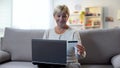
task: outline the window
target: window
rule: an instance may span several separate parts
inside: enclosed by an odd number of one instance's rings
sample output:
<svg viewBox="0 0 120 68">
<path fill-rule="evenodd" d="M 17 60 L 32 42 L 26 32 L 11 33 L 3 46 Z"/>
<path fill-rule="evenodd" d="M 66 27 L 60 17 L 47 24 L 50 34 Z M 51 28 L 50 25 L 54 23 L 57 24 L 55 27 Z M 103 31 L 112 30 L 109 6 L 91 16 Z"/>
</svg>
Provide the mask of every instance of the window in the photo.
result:
<svg viewBox="0 0 120 68">
<path fill-rule="evenodd" d="M 41 0 L 43 1 L 39 0 L 13 0 L 13 4 L 12 7 L 13 5 L 12 14 L 12 27 L 24 29 L 46 29 L 50 28 L 50 23 L 52 20 L 51 21 L 52 17 L 52 10 L 51 12 L 52 8 L 52 3 L 51 1 L 53 0 Z"/>
<path fill-rule="evenodd" d="M 12 1 L 10 0 L 0 0 L 0 37 L 3 37 L 4 32 L 4 28 L 7 27 L 11 27 L 11 9 L 12 5 L 11 7 Z"/>
</svg>

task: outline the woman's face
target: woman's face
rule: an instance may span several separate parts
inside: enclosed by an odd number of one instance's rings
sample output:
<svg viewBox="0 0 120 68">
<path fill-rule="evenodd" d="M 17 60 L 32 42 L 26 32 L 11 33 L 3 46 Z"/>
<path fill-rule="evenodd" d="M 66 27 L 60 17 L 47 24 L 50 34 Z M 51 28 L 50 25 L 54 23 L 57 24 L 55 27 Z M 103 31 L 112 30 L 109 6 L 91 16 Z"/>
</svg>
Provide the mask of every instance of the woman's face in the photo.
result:
<svg viewBox="0 0 120 68">
<path fill-rule="evenodd" d="M 61 12 L 57 13 L 54 15 L 55 20 L 57 24 L 57 26 L 62 27 L 66 26 L 66 23 L 69 17 L 68 14 Z"/>
</svg>

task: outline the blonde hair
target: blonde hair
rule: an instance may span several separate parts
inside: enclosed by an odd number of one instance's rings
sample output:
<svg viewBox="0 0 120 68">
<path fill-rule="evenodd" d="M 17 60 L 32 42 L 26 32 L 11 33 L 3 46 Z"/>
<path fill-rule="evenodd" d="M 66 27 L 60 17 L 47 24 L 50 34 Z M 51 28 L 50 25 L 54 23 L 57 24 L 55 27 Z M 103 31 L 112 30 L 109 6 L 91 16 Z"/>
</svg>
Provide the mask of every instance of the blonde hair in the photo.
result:
<svg viewBox="0 0 120 68">
<path fill-rule="evenodd" d="M 55 14 L 60 12 L 64 12 L 69 16 L 70 15 L 69 10 L 69 8 L 65 5 L 60 5 L 58 6 L 54 9 L 53 16 L 55 16 Z"/>
</svg>

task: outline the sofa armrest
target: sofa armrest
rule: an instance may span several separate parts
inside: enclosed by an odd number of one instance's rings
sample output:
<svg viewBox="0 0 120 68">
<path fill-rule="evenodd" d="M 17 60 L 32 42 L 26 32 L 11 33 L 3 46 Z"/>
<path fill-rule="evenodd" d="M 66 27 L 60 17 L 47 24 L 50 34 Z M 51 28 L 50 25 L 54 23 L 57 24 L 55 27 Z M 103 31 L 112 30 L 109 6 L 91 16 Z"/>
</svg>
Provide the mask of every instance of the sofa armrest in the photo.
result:
<svg viewBox="0 0 120 68">
<path fill-rule="evenodd" d="M 1 43 L 2 45 L 1 40 L 2 38 L 0 36 L 0 51 L 1 49 Z"/>
<path fill-rule="evenodd" d="M 112 56 L 111 62 L 114 68 L 120 68 L 120 54 L 117 55 L 113 57 Z"/>
<path fill-rule="evenodd" d="M 2 45 L 3 37 L 0 37 L 0 51 L 2 49 Z"/>
<path fill-rule="evenodd" d="M 10 60 L 10 54 L 4 51 L 0 50 L 0 63 Z"/>
</svg>

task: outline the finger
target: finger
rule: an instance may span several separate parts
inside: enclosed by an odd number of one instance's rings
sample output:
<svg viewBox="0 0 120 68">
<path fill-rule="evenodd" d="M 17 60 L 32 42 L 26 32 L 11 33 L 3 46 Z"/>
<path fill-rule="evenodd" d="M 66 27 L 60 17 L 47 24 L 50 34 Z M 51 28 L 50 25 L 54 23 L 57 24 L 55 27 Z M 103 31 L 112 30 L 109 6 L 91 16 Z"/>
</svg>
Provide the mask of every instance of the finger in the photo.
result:
<svg viewBox="0 0 120 68">
<path fill-rule="evenodd" d="M 85 49 L 83 46 L 77 45 L 77 48 L 80 49 Z"/>
<path fill-rule="evenodd" d="M 85 48 L 82 46 L 77 46 L 77 50 L 79 51 L 83 51 L 81 52 L 85 51 Z"/>
</svg>

